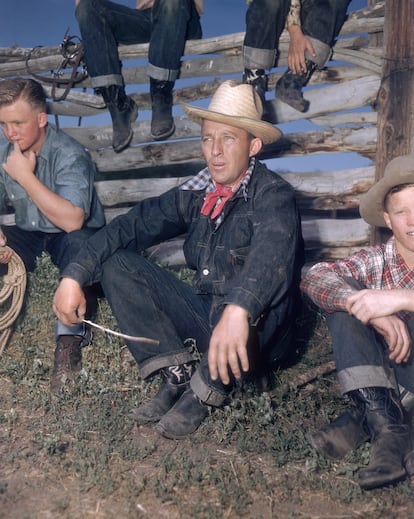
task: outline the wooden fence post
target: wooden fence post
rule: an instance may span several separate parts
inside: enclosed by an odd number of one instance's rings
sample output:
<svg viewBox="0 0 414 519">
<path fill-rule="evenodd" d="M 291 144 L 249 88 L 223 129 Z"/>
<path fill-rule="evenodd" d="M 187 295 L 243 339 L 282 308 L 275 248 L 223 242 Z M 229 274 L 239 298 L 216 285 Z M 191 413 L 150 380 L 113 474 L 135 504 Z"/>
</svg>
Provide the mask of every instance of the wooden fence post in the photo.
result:
<svg viewBox="0 0 414 519">
<path fill-rule="evenodd" d="M 385 4 L 384 49 L 384 61 L 381 86 L 378 95 L 377 101 L 378 121 L 377 130 L 378 134 L 376 160 L 376 181 L 382 178 L 386 164 L 395 157 L 414 152 L 414 7 L 414 0 L 387 0 Z M 375 229 L 372 238 L 373 243 L 378 243 L 384 240 L 386 236 L 386 230 L 380 229 Z"/>
</svg>

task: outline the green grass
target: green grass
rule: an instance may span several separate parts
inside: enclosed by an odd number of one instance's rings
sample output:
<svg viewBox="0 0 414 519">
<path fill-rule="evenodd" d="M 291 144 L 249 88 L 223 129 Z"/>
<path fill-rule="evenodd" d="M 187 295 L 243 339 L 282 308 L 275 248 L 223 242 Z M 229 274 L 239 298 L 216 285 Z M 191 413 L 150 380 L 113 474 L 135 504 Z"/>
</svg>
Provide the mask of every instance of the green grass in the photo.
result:
<svg viewBox="0 0 414 519">
<path fill-rule="evenodd" d="M 159 380 L 144 382 L 129 352 L 118 338 L 96 331 L 91 345 L 84 348 L 82 377 L 74 393 L 59 399 L 50 399 L 49 385 L 54 349 L 52 299 L 57 281 L 57 272 L 47 256 L 42 256 L 35 272 L 29 275 L 26 302 L 9 345 L 0 360 L 0 452 L 1 456 L 0 489 L 0 518 L 7 510 L 7 517 L 45 517 L 36 509 L 12 516 L 19 509 L 9 504 L 16 479 L 35 472 L 38 479 L 31 477 L 32 493 L 28 498 L 26 487 L 19 507 L 24 507 L 24 499 L 42 499 L 49 512 L 56 517 L 91 517 L 94 509 L 96 517 L 178 517 L 182 518 L 263 517 L 336 517 L 323 514 L 327 503 L 336 502 L 338 517 L 408 517 L 407 504 L 414 496 L 407 480 L 395 487 L 363 492 L 357 483 L 357 470 L 369 461 L 369 445 L 364 445 L 339 462 L 326 461 L 313 451 L 307 439 L 309 431 L 332 419 L 345 404 L 338 395 L 335 373 L 320 377 L 297 389 L 287 391 L 286 384 L 312 368 L 332 359 L 330 342 L 323 319 L 313 307 L 306 305 L 297 325 L 298 339 L 294 360 L 275 373 L 277 384 L 273 392 L 260 394 L 251 384 L 239 387 L 231 403 L 220 409 L 215 409 L 191 438 L 177 442 L 161 438 L 149 427 L 137 427 L 128 417 L 129 410 L 147 400 L 156 392 Z M 95 321 L 116 330 L 116 324 L 106 301 L 102 298 Z M 187 279 L 188 273 L 184 271 L 179 274 Z"/>
</svg>

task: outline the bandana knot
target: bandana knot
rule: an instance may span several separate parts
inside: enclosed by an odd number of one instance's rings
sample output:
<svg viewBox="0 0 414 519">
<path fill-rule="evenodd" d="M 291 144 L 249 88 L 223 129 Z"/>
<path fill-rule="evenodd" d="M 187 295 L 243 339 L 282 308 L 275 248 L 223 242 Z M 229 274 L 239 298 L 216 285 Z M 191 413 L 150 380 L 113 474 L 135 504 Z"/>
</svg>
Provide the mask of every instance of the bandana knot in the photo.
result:
<svg viewBox="0 0 414 519">
<path fill-rule="evenodd" d="M 233 189 L 220 184 L 216 183 L 216 189 L 208 193 L 205 198 L 204 203 L 201 209 L 201 214 L 206 216 L 210 215 L 210 218 L 213 219 L 217 217 L 223 210 L 226 202 L 232 197 L 233 193 Z"/>
</svg>

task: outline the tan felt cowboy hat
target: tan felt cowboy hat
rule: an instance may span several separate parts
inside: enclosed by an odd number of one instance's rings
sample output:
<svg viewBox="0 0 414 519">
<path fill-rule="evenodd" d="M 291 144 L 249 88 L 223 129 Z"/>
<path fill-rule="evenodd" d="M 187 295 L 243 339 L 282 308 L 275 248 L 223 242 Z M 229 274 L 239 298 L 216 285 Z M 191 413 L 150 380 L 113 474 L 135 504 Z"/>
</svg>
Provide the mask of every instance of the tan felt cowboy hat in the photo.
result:
<svg viewBox="0 0 414 519">
<path fill-rule="evenodd" d="M 186 104 L 182 105 L 184 110 L 190 118 L 200 125 L 203 119 L 225 124 L 243 129 L 262 140 L 264 144 L 269 144 L 277 140 L 282 136 L 282 132 L 270 123 L 261 120 L 263 109 L 260 98 L 251 85 L 245 84 L 238 85 L 235 81 L 227 80 L 220 85 L 215 92 L 207 109 L 198 108 Z"/>
<path fill-rule="evenodd" d="M 394 187 L 403 184 L 414 184 L 414 154 L 396 157 L 390 161 L 385 168 L 384 174 L 383 178 L 373 185 L 366 194 L 361 197 L 359 210 L 361 216 L 368 224 L 379 227 L 387 227 L 383 217 L 384 207 L 384 203 L 387 193 Z"/>
</svg>

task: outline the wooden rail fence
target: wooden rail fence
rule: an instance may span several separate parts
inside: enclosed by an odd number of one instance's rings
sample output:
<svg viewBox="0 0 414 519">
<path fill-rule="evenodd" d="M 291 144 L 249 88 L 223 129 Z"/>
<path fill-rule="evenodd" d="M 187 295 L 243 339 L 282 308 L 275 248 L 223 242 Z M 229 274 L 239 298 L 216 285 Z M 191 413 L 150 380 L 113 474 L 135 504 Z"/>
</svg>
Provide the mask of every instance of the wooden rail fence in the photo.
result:
<svg viewBox="0 0 414 519">
<path fill-rule="evenodd" d="M 303 114 L 280 102 L 269 91 L 264 118 L 282 128 L 284 135 L 281 140 L 264 148 L 259 158 L 265 160 L 272 159 L 272 167 L 294 186 L 301 207 L 307 258 L 309 262 L 324 258 L 343 257 L 353 250 L 369 243 L 371 229 L 361 219 L 358 212 L 359 198 L 374 182 L 377 127 L 376 99 L 381 83 L 383 53 L 384 1 L 376 1 L 371 7 L 350 13 L 334 49 L 332 59 L 324 69 L 314 73 L 305 95 L 310 101 L 310 110 Z M 244 32 L 187 42 L 181 70 L 174 94 L 176 132 L 168 141 L 152 143 L 149 130 L 150 120 L 142 118 L 142 111 L 151 109 L 145 68 L 148 44 L 121 46 L 119 50 L 125 83 L 140 108 L 140 117 L 134 124 L 134 136 L 131 146 L 118 155 L 111 148 L 112 127 L 108 124 L 92 124 L 87 120 L 106 112 L 102 98 L 94 94 L 88 77 L 72 87 L 64 101 L 52 100 L 52 86 L 45 81 L 44 87 L 49 97 L 48 110 L 62 128 L 89 149 L 99 174 L 96 183 L 99 196 L 104 205 L 108 221 L 144 198 L 159 194 L 182 182 L 201 167 L 203 162 L 199 141 L 200 128 L 186 117 L 180 109 L 180 103 L 206 102 L 223 79 L 233 78 L 240 82 L 243 68 L 241 51 Z M 61 49 L 57 47 L 19 48 L 0 48 L 0 78 L 29 75 L 28 70 L 47 79 L 52 78 L 62 62 Z M 279 170 L 276 158 L 319 156 L 321 164 L 327 162 L 336 166 L 320 171 L 294 171 Z M 181 238 L 152 249 L 160 260 L 176 265 L 182 264 Z M 269 89 L 273 90 L 276 82 L 287 66 L 288 36 L 285 31 L 280 40 L 278 68 L 269 76 Z M 366 167 L 346 168 L 345 154 L 357 154 L 373 163 Z M 60 77 L 62 88 L 54 88 L 55 98 L 63 94 L 63 84 L 72 70 L 65 69 Z M 71 125 L 62 125 L 67 120 L 76 121 Z M 288 129 L 294 123 L 300 131 Z"/>
</svg>

